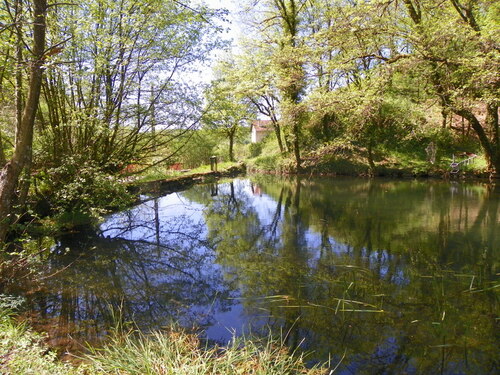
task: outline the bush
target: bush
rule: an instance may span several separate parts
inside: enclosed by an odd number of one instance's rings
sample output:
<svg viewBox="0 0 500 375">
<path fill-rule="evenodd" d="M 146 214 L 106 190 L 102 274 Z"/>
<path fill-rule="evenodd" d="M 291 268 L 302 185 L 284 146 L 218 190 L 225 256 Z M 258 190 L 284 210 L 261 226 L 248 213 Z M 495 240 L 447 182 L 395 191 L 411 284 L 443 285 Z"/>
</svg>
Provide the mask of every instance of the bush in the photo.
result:
<svg viewBox="0 0 500 375">
<path fill-rule="evenodd" d="M 258 142 L 260 143 L 252 143 L 249 145 L 249 149 L 250 157 L 253 158 L 259 156 L 262 152 L 262 143 Z"/>
<path fill-rule="evenodd" d="M 61 362 L 57 360 L 56 353 L 47 350 L 43 343 L 44 337 L 29 330 L 25 324 L 20 324 L 14 321 L 12 317 L 4 310 L 0 310 L 0 373 L 21 375 L 28 374 L 51 375 L 64 375 L 89 374 L 83 365 L 77 368 Z"/>
<path fill-rule="evenodd" d="M 111 209 L 118 209 L 124 207 L 132 202 L 132 197 L 127 191 L 124 183 L 120 182 L 116 176 L 112 176 L 105 172 L 103 168 L 98 167 L 90 161 L 86 161 L 81 164 L 75 159 L 70 158 L 64 165 L 48 169 L 37 176 L 38 180 L 41 180 L 41 188 L 38 192 L 49 202 L 52 212 L 60 215 L 66 213 L 76 213 L 85 217 L 97 218 Z"/>
<path fill-rule="evenodd" d="M 256 158 L 250 166 L 253 170 L 254 169 L 265 171 L 280 171 L 281 168 L 279 166 L 281 162 L 281 157 L 278 153 L 273 155 L 266 156 L 268 155 L 266 155 Z"/>
</svg>

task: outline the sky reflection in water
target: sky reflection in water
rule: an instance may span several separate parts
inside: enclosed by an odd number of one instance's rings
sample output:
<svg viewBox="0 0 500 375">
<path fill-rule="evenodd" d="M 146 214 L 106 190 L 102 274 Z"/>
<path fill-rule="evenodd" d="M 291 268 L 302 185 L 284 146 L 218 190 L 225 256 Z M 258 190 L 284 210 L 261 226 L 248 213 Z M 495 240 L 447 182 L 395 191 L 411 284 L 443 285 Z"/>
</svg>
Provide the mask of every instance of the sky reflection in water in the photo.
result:
<svg viewBox="0 0 500 375">
<path fill-rule="evenodd" d="M 71 249 L 66 255 L 56 249 L 51 260 L 53 270 L 72 263 L 69 269 L 47 282 L 47 292 L 34 301 L 34 309 L 77 328 L 82 337 L 101 333 L 110 319 L 109 307 L 120 308 L 125 319 L 132 319 L 144 330 L 162 327 L 172 321 L 203 328 L 208 339 L 225 342 L 234 334 L 284 332 L 288 346 L 314 351 L 314 358 L 321 360 L 331 356 L 333 366 L 344 357 L 337 373 L 450 373 L 495 373 L 498 366 L 496 351 L 498 340 L 498 279 L 500 218 L 499 189 L 487 184 L 347 179 L 285 179 L 256 176 L 217 185 L 201 185 L 184 192 L 151 199 L 128 211 L 111 215 L 96 233 L 59 239 L 58 249 Z"/>
</svg>

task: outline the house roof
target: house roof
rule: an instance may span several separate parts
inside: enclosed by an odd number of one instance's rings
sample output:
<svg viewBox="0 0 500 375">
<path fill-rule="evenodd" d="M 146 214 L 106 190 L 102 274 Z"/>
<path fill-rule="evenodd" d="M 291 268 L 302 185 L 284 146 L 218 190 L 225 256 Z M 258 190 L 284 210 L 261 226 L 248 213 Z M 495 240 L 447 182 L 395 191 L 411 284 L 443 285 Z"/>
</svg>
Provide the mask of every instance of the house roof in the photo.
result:
<svg viewBox="0 0 500 375">
<path fill-rule="evenodd" d="M 252 122 L 252 127 L 255 128 L 256 131 L 267 131 L 272 130 L 272 121 L 270 120 L 256 120 Z"/>
</svg>

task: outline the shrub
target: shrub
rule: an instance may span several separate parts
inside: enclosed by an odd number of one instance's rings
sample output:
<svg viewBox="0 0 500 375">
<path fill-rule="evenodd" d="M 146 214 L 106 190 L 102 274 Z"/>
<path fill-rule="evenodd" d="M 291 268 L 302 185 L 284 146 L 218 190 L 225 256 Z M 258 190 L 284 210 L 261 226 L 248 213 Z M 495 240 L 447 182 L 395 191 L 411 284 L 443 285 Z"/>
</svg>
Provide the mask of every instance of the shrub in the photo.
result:
<svg viewBox="0 0 500 375">
<path fill-rule="evenodd" d="M 249 146 L 250 157 L 253 158 L 259 156 L 262 152 L 262 143 L 258 142 L 260 143 L 251 143 Z"/>
<path fill-rule="evenodd" d="M 132 202 L 132 197 L 127 191 L 125 185 L 115 176 L 110 175 L 90 161 L 86 161 L 81 164 L 75 159 L 70 158 L 61 166 L 48 169 L 37 176 L 41 183 L 41 188 L 39 192 L 49 203 L 53 213 L 57 214 L 74 213 L 90 218 L 97 218 L 111 209 L 123 208 Z"/>
</svg>

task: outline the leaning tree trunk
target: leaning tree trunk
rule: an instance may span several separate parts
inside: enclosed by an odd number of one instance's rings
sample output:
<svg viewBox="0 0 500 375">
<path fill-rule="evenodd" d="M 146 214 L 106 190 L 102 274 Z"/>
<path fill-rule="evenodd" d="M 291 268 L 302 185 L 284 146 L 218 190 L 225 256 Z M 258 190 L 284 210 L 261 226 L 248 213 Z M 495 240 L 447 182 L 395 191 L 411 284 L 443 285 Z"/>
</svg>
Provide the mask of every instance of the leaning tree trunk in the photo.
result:
<svg viewBox="0 0 500 375">
<path fill-rule="evenodd" d="M 12 218 L 12 208 L 19 177 L 26 163 L 26 155 L 30 155 L 32 147 L 34 124 L 39 102 L 42 81 L 45 40 L 46 22 L 47 0 L 33 0 L 34 12 L 33 41 L 33 58 L 30 69 L 30 78 L 27 99 L 24 108 L 21 120 L 17 128 L 15 149 L 12 157 L 1 170 L 0 175 L 0 243 L 4 241 L 8 231 Z"/>
<path fill-rule="evenodd" d="M 272 122 L 275 134 L 281 154 L 284 154 L 285 152 L 285 147 L 284 147 L 282 138 L 281 133 L 281 128 L 277 119 L 276 120 L 275 118 L 271 120 Z"/>
<path fill-rule="evenodd" d="M 498 136 L 499 131 L 498 130 L 499 126 L 498 121 L 498 106 L 489 105 L 487 108 L 487 117 L 486 121 L 489 125 L 492 136 L 489 138 L 484 126 L 480 122 L 476 116 L 470 110 L 464 109 L 453 108 L 453 112 L 469 121 L 476 134 L 485 153 L 489 168 L 492 174 L 496 176 L 500 175 L 500 140 Z"/>
</svg>

